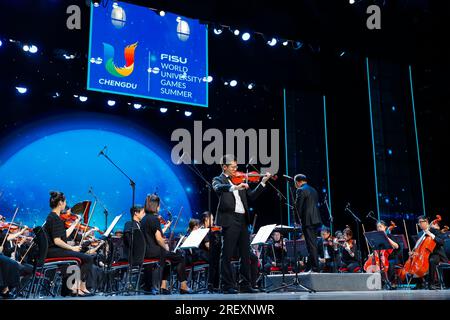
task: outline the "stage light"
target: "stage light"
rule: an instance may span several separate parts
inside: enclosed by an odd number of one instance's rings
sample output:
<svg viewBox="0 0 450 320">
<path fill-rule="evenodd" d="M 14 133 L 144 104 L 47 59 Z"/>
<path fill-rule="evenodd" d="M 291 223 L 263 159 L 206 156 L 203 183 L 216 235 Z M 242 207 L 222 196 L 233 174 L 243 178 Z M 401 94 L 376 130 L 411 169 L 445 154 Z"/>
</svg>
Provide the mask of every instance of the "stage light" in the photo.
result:
<svg viewBox="0 0 450 320">
<path fill-rule="evenodd" d="M 39 52 L 38 51 L 38 48 L 34 45 L 33 45 L 29 48 L 29 52 L 34 54 L 35 53 Z"/>
<path fill-rule="evenodd" d="M 100 6 L 100 2 L 98 1 L 93 1 L 94 8 L 95 7 L 99 7 Z"/>
<path fill-rule="evenodd" d="M 284 41 L 282 44 L 283 46 L 287 46 L 289 42 L 288 40 Z"/>
<path fill-rule="evenodd" d="M 27 45 L 24 45 L 23 47 L 23 51 L 28 52 L 30 49 L 31 48 Z"/>
<path fill-rule="evenodd" d="M 390 155 L 394 154 L 393 153 L 392 149 L 388 149 L 388 154 Z"/>
<path fill-rule="evenodd" d="M 192 112 L 190 111 L 185 111 L 184 113 L 186 117 L 190 117 L 192 114 Z"/>
<path fill-rule="evenodd" d="M 344 56 L 345 55 L 345 51 L 343 51 L 340 53 L 340 57 Z"/>
<path fill-rule="evenodd" d="M 82 102 L 85 102 L 89 99 L 85 96 L 79 96 L 79 100 Z"/>
<path fill-rule="evenodd" d="M 226 80 L 224 83 L 225 86 L 228 86 L 229 84 Z"/>
<path fill-rule="evenodd" d="M 96 59 L 92 57 L 90 60 L 91 63 L 96 63 Z"/>
<path fill-rule="evenodd" d="M 392 106 L 392 111 L 396 111 L 396 107 L 394 106 Z"/>
<path fill-rule="evenodd" d="M 220 28 L 214 28 L 213 30 L 214 34 L 218 35 L 222 34 L 223 30 Z"/>
<path fill-rule="evenodd" d="M 235 87 L 237 85 L 237 81 L 236 80 L 232 80 L 231 82 L 230 80 L 230 85 L 231 87 Z"/>
<path fill-rule="evenodd" d="M 112 107 L 115 106 L 116 102 L 117 101 L 112 100 L 108 100 L 107 102 L 108 106 Z"/>
<path fill-rule="evenodd" d="M 249 83 L 251 84 L 247 84 L 249 85 L 247 86 L 249 90 L 252 90 L 254 88 L 254 84 L 253 83 Z"/>
<path fill-rule="evenodd" d="M 234 30 L 233 34 L 234 32 L 234 35 L 238 36 L 240 33 L 241 32 L 237 29 L 235 30 Z"/>
<path fill-rule="evenodd" d="M 293 46 L 294 50 L 298 50 L 299 49 L 303 46 L 303 43 L 300 41 L 295 41 L 293 44 Z"/>
<path fill-rule="evenodd" d="M 350 5 L 351 4 L 354 4 L 355 2 L 355 0 L 349 0 Z"/>
<path fill-rule="evenodd" d="M 0 39 L 0 48 L 3 44 L 1 40 Z"/>
<path fill-rule="evenodd" d="M 24 94 L 27 92 L 27 88 L 25 87 L 16 87 L 16 90 L 19 92 L 17 93 Z"/>
<path fill-rule="evenodd" d="M 166 113 L 168 110 L 168 108 L 163 107 L 161 108 L 160 109 L 161 114 L 162 113 Z"/>
<path fill-rule="evenodd" d="M 243 41 L 248 41 L 250 38 L 250 34 L 248 32 L 244 32 L 246 33 L 243 33 L 242 38 Z"/>
<path fill-rule="evenodd" d="M 164 17 L 166 13 L 164 12 L 166 11 L 161 10 L 160 12 L 159 10 L 159 15 L 162 17 Z"/>
<path fill-rule="evenodd" d="M 134 103 L 133 105 L 134 109 L 138 110 L 142 108 L 142 105 L 138 103 Z"/>
<path fill-rule="evenodd" d="M 266 43 L 270 46 L 275 46 L 277 43 L 277 39 L 273 38 L 271 40 Z"/>
</svg>

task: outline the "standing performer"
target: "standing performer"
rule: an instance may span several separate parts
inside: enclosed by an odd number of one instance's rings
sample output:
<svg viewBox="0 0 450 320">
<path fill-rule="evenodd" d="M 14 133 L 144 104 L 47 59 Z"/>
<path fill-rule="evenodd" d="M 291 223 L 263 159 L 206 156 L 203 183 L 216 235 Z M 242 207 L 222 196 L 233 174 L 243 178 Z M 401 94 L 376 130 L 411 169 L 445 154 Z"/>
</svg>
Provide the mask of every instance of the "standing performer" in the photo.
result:
<svg viewBox="0 0 450 320">
<path fill-rule="evenodd" d="M 298 215 L 302 225 L 302 230 L 304 235 L 307 248 L 309 254 L 307 271 L 318 272 L 320 271 L 319 266 L 317 242 L 317 230 L 322 223 L 318 206 L 318 194 L 316 190 L 307 183 L 307 177 L 302 174 L 297 174 L 294 178 L 296 189 L 297 187 L 295 204 Z"/>
<path fill-rule="evenodd" d="M 213 188 L 219 197 L 219 202 L 217 210 L 217 225 L 222 226 L 222 236 L 223 242 L 221 254 L 221 284 L 223 292 L 229 294 L 237 293 L 231 264 L 231 260 L 236 249 L 240 257 L 240 272 L 242 277 L 242 281 L 240 287 L 240 292 L 256 293 L 257 291 L 251 287 L 250 274 L 250 244 L 248 227 L 251 223 L 249 216 L 249 211 L 247 197 L 253 200 L 262 192 L 268 179 L 271 177 L 271 173 L 266 173 L 261 182 L 255 189 L 250 190 L 248 183 L 242 183 L 235 185 L 231 182 L 231 178 L 235 175 L 238 167 L 236 159 L 231 155 L 224 155 L 221 161 L 223 173 L 213 179 Z"/>
</svg>

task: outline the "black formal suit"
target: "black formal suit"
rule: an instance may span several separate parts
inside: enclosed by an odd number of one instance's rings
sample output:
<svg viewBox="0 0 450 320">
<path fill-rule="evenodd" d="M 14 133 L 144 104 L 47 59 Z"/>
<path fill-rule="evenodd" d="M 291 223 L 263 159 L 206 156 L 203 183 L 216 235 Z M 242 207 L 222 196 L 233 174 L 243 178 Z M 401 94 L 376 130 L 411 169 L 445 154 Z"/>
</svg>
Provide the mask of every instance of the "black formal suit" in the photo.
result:
<svg viewBox="0 0 450 320">
<path fill-rule="evenodd" d="M 250 246 L 248 226 L 251 222 L 249 214 L 248 201 L 247 197 L 253 200 L 257 198 L 264 188 L 260 183 L 255 189 L 239 190 L 238 193 L 245 211 L 244 213 L 235 213 L 236 201 L 234 193 L 229 189 L 233 186 L 226 175 L 223 173 L 213 179 L 213 188 L 219 197 L 219 201 L 216 214 L 216 224 L 222 227 L 222 236 L 221 265 L 221 283 L 222 289 L 227 290 L 231 288 L 235 288 L 235 282 L 232 269 L 231 262 L 233 255 L 237 249 L 240 260 L 240 271 L 242 278 L 241 286 L 246 287 L 250 286 Z"/>
<path fill-rule="evenodd" d="M 295 203 L 297 212 L 302 224 L 302 229 L 309 255 L 308 263 L 313 272 L 319 272 L 318 250 L 317 245 L 317 229 L 322 223 L 320 212 L 318 206 L 318 194 L 315 189 L 307 184 L 304 184 L 303 186 L 297 189 Z"/>
<path fill-rule="evenodd" d="M 448 259 L 446 255 L 444 246 L 445 242 L 445 236 L 438 230 L 430 227 L 430 232 L 435 235 L 434 241 L 436 242 L 436 246 L 432 253 L 430 254 L 429 258 L 429 262 L 428 283 L 434 283 L 435 281 L 436 273 L 437 269 L 436 269 L 440 262 L 448 262 Z M 424 233 L 422 230 L 418 234 L 418 239 L 420 239 Z"/>
</svg>

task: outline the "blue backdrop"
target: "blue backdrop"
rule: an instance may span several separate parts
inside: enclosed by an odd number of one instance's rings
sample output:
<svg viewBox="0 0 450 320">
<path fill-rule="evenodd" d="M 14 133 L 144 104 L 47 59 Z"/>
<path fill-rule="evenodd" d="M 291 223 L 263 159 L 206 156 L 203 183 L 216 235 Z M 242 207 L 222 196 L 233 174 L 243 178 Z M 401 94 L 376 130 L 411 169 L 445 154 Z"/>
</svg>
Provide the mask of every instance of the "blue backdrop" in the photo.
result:
<svg viewBox="0 0 450 320">
<path fill-rule="evenodd" d="M 183 206 L 183 212 L 177 227 L 177 231 L 184 231 L 191 215 L 191 209 L 188 196 L 193 187 L 187 183 L 182 170 L 170 161 L 170 149 L 150 133 L 130 122 L 114 117 L 89 113 L 52 118 L 29 126 L 3 140 L 0 146 L 0 214 L 11 218 L 15 208 L 20 207 L 16 220 L 30 226 L 42 224 L 50 211 L 49 204 L 49 190 L 63 191 L 66 195 L 69 207 L 83 200 L 94 200 L 88 192 L 90 186 L 110 212 L 109 223 L 118 214 L 125 213 L 117 226 L 122 229 L 125 222 L 130 219 L 129 210 L 131 203 L 131 188 L 126 178 L 102 156 L 97 155 L 104 146 L 108 146 L 107 154 L 115 162 L 136 182 L 136 203 L 143 204 L 146 194 L 157 191 L 167 208 L 176 215 Z M 98 204 L 94 212 L 91 225 L 97 226 L 102 230 L 105 226 L 103 208 Z"/>
</svg>

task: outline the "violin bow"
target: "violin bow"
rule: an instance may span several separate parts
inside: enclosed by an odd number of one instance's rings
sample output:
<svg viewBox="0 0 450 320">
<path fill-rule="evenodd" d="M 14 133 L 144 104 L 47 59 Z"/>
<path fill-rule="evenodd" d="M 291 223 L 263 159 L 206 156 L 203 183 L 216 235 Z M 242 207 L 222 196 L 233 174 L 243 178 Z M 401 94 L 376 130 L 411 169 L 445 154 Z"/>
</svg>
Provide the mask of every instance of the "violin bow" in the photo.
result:
<svg viewBox="0 0 450 320">
<path fill-rule="evenodd" d="M 179 218 L 180 218 L 183 207 L 182 205 L 181 207 L 176 220 L 173 228 L 170 234 L 169 239 L 169 246 L 170 244 L 172 239 L 178 222 Z"/>
<path fill-rule="evenodd" d="M 89 228 L 89 224 L 94 212 L 97 202 L 97 199 L 96 201 L 95 199 L 93 207 L 88 219 L 86 229 L 83 233 L 82 240 L 81 238 L 80 245 L 81 245 L 84 239 Z M 77 227 L 80 227 L 81 223 L 80 225 Z"/>
<path fill-rule="evenodd" d="M 5 238 L 4 238 L 2 243 L 0 247 L 3 247 L 7 238 L 8 238 L 10 231 L 12 225 L 18 212 L 19 208 L 20 207 L 17 207 L 14 214 L 7 231 Z"/>
<path fill-rule="evenodd" d="M 255 214 L 252 225 L 252 231 L 250 235 L 250 236 L 253 235 L 256 222 L 257 216 L 259 215 Z"/>
<path fill-rule="evenodd" d="M 409 252 L 411 252 L 411 248 L 409 240 L 408 232 L 406 226 L 405 220 L 403 218 L 403 223 L 406 236 L 408 247 Z"/>
<path fill-rule="evenodd" d="M 368 245 L 367 237 L 365 235 L 366 231 L 365 230 L 364 224 L 362 224 L 362 227 L 364 236 L 368 251 L 369 256 L 370 255 L 370 251 L 369 244 Z"/>
</svg>

